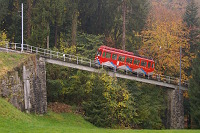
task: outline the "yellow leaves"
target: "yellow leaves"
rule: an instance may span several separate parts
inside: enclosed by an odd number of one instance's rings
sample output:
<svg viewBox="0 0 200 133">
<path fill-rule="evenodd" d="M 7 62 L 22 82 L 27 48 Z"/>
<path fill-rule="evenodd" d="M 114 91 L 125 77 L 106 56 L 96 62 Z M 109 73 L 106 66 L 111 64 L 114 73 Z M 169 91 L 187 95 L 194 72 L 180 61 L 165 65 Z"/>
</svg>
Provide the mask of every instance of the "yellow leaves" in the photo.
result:
<svg viewBox="0 0 200 133">
<path fill-rule="evenodd" d="M 143 41 L 143 46 L 141 47 L 141 51 L 143 51 L 139 54 L 152 57 L 155 60 L 156 64 L 156 71 L 159 73 L 173 76 L 177 75 L 178 72 L 179 74 L 180 51 L 180 46 L 182 47 L 183 51 L 182 53 L 183 69 L 189 67 L 189 49 L 190 47 L 188 43 L 187 36 L 189 35 L 189 31 L 186 26 L 183 22 L 181 16 L 172 11 L 161 6 L 160 7 L 158 6 L 151 12 L 147 22 L 148 22 L 144 31 L 142 31 Z M 186 74 L 183 71 L 184 78 L 187 78 Z M 146 49 L 148 50 L 143 50 Z"/>
<path fill-rule="evenodd" d="M 2 33 L 0 33 L 0 46 L 4 46 L 8 43 L 7 36 L 4 32 Z"/>
</svg>

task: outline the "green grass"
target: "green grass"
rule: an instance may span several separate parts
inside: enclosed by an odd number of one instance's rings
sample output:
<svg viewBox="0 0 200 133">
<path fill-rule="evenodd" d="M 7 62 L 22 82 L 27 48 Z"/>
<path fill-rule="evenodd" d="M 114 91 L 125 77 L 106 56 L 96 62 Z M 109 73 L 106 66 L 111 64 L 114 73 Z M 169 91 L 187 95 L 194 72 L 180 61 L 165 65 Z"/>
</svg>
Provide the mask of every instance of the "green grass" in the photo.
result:
<svg viewBox="0 0 200 133">
<path fill-rule="evenodd" d="M 0 52 L 0 76 L 4 75 L 6 72 L 11 70 L 15 67 L 19 65 L 28 58 L 30 57 L 30 55 L 26 55 L 22 54 L 12 53 Z"/>
<path fill-rule="evenodd" d="M 80 115 L 76 115 L 71 113 L 57 114 L 52 112 L 48 112 L 46 115 L 42 116 L 35 115 L 31 114 L 26 114 L 21 112 L 15 108 L 6 101 L 4 99 L 0 98 L 0 132 L 8 132 L 12 133 L 21 132 L 28 133 L 26 132 L 52 133 L 105 133 L 148 133 L 152 132 L 159 133 L 196 133 L 200 132 L 199 130 L 130 130 L 108 129 L 98 128 L 94 126 L 88 122 L 83 119 Z"/>
</svg>

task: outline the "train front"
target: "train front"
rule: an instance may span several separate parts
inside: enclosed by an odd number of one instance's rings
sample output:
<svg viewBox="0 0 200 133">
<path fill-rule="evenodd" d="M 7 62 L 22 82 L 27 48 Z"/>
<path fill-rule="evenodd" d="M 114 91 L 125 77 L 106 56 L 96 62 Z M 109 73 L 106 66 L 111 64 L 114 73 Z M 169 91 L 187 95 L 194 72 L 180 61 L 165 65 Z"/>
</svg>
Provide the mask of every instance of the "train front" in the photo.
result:
<svg viewBox="0 0 200 133">
<path fill-rule="evenodd" d="M 102 50 L 98 49 L 97 54 L 95 56 L 95 64 L 96 66 L 100 66 L 102 62 L 101 60 Z"/>
</svg>

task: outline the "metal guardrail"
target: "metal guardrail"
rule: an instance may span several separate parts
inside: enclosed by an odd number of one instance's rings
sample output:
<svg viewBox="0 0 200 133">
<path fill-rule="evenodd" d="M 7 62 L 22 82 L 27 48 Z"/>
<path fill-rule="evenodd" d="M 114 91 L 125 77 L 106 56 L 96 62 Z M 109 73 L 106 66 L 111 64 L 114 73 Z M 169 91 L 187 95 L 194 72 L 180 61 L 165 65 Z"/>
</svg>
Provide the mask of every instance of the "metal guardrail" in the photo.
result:
<svg viewBox="0 0 200 133">
<path fill-rule="evenodd" d="M 27 53 L 33 53 L 41 56 L 42 57 L 53 59 L 65 62 L 68 62 L 79 65 L 82 65 L 95 68 L 108 68 L 107 66 L 101 65 L 97 66 L 93 60 L 83 57 L 81 57 L 64 53 L 59 52 L 57 51 L 53 51 L 49 49 L 46 49 L 40 48 L 26 44 L 23 45 L 23 51 L 21 51 L 21 44 L 19 43 L 8 43 L 10 44 L 6 44 L 5 47 L 8 50 L 12 50 L 19 51 Z M 179 78 L 153 73 L 153 75 L 149 76 L 145 76 L 140 73 L 133 73 L 127 70 L 117 69 L 118 70 L 114 69 L 113 68 L 114 72 L 120 73 L 124 73 L 128 75 L 134 76 L 142 78 L 149 79 L 157 81 L 175 85 L 179 85 Z M 188 87 L 189 83 L 185 80 L 181 80 L 181 86 Z"/>
</svg>

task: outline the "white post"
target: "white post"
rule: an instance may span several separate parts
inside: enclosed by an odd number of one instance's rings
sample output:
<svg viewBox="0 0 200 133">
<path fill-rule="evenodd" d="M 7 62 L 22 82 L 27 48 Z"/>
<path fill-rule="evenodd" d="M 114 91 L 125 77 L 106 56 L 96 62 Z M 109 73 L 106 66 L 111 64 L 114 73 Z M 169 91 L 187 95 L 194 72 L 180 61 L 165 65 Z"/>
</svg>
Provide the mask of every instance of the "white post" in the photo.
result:
<svg viewBox="0 0 200 133">
<path fill-rule="evenodd" d="M 23 52 L 23 2 L 21 5 L 22 10 L 21 8 L 21 14 L 22 16 L 21 15 L 22 19 L 22 41 L 21 48 L 21 52 Z"/>
</svg>

